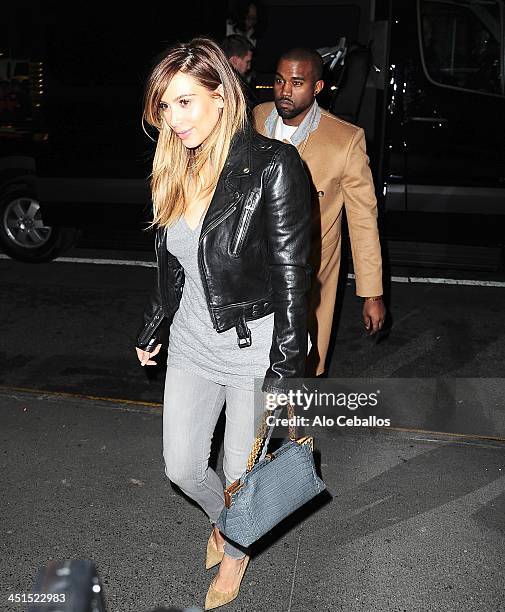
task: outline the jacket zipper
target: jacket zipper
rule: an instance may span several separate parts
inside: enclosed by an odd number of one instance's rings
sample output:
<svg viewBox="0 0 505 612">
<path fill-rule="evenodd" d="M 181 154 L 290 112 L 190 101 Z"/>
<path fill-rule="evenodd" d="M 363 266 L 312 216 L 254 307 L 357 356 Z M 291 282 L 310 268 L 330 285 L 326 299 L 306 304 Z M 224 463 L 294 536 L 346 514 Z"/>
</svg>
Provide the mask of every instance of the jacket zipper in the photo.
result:
<svg viewBox="0 0 505 612">
<path fill-rule="evenodd" d="M 239 199 L 241 195 L 235 199 L 232 203 L 231 207 L 227 209 L 218 217 L 206 228 L 205 233 L 201 234 L 199 242 L 201 243 L 202 239 L 213 229 L 226 218 L 236 210 Z"/>
<path fill-rule="evenodd" d="M 255 206 L 250 203 L 252 202 L 247 202 L 244 207 L 244 211 L 240 220 L 238 231 L 236 237 L 234 244 L 231 249 L 231 254 L 235 256 L 239 253 L 243 241 L 243 237 L 247 231 Z"/>
<path fill-rule="evenodd" d="M 200 235 L 198 251 L 198 258 L 200 269 L 200 274 L 206 298 L 207 305 L 213 326 L 217 331 L 217 321 L 210 305 L 210 293 L 208 287 L 207 279 L 203 263 L 203 255 L 201 245 L 202 239 L 214 228 L 236 210 L 238 202 L 242 194 L 233 202 L 233 205 L 225 211 L 208 226 L 203 234 Z"/>
</svg>

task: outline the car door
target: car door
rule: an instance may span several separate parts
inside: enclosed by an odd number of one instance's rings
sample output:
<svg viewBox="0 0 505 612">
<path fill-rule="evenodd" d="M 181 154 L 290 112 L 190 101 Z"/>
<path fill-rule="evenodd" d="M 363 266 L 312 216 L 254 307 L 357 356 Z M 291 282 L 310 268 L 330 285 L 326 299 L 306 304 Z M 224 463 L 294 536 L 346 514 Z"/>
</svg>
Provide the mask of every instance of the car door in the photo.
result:
<svg viewBox="0 0 505 612">
<path fill-rule="evenodd" d="M 417 0 L 415 14 L 405 14 L 406 4 L 413 8 L 414 3 L 403 3 L 403 23 L 410 32 L 403 82 L 403 128 L 406 150 L 406 194 L 407 210 L 458 213 L 505 213 L 505 109 L 503 56 L 504 5 L 502 0 Z"/>
</svg>

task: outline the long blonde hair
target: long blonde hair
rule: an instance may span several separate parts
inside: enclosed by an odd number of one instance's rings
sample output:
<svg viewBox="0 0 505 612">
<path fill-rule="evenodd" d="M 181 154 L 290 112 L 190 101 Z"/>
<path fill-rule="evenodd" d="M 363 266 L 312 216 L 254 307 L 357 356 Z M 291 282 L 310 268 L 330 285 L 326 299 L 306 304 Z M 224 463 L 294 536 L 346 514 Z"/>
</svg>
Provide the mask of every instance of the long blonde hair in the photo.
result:
<svg viewBox="0 0 505 612">
<path fill-rule="evenodd" d="M 247 125 L 247 110 L 245 98 L 239 79 L 218 44 L 209 38 L 201 37 L 170 47 L 152 70 L 147 82 L 144 99 L 143 119 L 159 131 L 151 178 L 151 187 L 153 206 L 153 219 L 150 226 L 168 226 L 186 210 L 190 177 L 196 186 L 196 197 L 204 197 L 214 190 L 225 163 L 233 136 Z M 213 92 L 221 83 L 223 87 L 224 106 L 217 124 L 207 139 L 196 149 L 187 149 L 179 138 L 163 119 L 160 105 L 162 97 L 172 79 L 177 72 L 190 75 L 202 86 Z M 210 179 L 208 170 L 204 172 L 204 167 L 211 168 Z"/>
</svg>

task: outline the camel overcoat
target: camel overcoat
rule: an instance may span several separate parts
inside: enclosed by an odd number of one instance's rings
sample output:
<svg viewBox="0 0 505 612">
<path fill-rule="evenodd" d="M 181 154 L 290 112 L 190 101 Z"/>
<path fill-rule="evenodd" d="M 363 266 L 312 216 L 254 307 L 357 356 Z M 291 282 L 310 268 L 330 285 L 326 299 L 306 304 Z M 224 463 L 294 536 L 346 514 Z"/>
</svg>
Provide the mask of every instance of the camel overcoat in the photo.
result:
<svg viewBox="0 0 505 612">
<path fill-rule="evenodd" d="M 377 219 L 377 206 L 373 181 L 366 152 L 365 137 L 362 129 L 344 121 L 322 109 L 318 127 L 297 147 L 311 180 L 313 192 L 312 221 L 312 246 L 310 260 L 313 272 L 311 292 L 309 298 L 309 330 L 312 346 L 308 361 L 307 375 L 318 375 L 324 372 L 334 312 L 340 263 L 342 211 L 345 205 L 355 275 L 356 295 L 365 297 L 382 295 L 382 264 Z M 273 101 L 257 105 L 254 110 L 254 120 L 257 131 L 267 136 L 265 122 L 274 107 Z"/>
</svg>

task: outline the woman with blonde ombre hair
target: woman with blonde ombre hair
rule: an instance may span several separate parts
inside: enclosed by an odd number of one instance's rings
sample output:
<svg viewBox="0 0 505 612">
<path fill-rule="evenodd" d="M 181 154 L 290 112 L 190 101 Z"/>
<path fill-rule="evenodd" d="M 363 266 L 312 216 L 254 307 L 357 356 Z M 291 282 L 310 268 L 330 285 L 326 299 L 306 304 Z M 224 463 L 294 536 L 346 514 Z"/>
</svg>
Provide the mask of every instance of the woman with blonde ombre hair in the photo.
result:
<svg viewBox="0 0 505 612">
<path fill-rule="evenodd" d="M 223 536 L 215 524 L 224 506 L 223 482 L 208 463 L 212 438 L 221 410 L 226 402 L 223 469 L 227 487 L 243 474 L 255 435 L 254 402 L 254 378 L 260 378 L 262 392 L 276 393 L 290 390 L 289 379 L 303 377 L 307 352 L 306 295 L 311 277 L 307 261 L 310 245 L 310 193 L 308 179 L 295 147 L 255 134 L 248 122 L 245 99 L 238 79 L 219 46 L 209 38 L 198 38 L 169 48 L 150 74 L 145 92 L 144 119 L 159 131 L 151 180 L 158 272 L 156 285 L 146 307 L 136 349 L 141 365 L 156 365 L 153 359 L 165 342 L 168 348 L 163 417 L 163 452 L 166 476 L 204 509 L 213 527 L 207 546 L 206 568 L 221 564 L 206 596 L 205 610 L 221 606 L 236 598 L 251 553 Z"/>
</svg>

